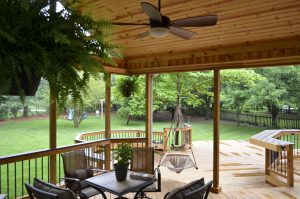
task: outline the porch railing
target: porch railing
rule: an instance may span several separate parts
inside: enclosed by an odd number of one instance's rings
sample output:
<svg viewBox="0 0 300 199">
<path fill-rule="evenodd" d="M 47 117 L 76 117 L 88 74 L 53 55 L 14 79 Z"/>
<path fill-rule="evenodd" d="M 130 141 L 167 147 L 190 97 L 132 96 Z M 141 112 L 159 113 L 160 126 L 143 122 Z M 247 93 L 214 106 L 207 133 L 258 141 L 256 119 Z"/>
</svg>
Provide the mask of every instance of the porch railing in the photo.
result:
<svg viewBox="0 0 300 199">
<path fill-rule="evenodd" d="M 152 132 L 152 145 L 155 149 L 156 150 L 163 150 L 164 146 L 167 148 L 173 145 L 186 145 L 186 147 L 191 148 L 192 144 L 192 127 L 193 126 L 189 125 L 179 130 L 182 132 L 178 134 L 172 133 L 169 134 L 170 128 L 164 128 L 164 132 Z M 111 137 L 114 138 L 121 138 L 132 137 L 134 138 L 145 137 L 145 131 L 141 130 L 111 130 Z M 105 136 L 105 131 L 98 131 L 96 132 L 82 133 L 75 137 L 74 139 L 75 143 L 81 143 L 87 141 L 93 141 L 103 139 Z M 177 131 L 172 131 L 175 132 Z"/>
<path fill-rule="evenodd" d="M 266 130 L 250 138 L 250 143 L 260 146 L 265 148 L 265 177 L 266 181 L 274 185 L 279 186 L 287 186 L 291 187 L 294 186 L 294 180 L 293 161 L 294 157 L 299 157 L 299 144 L 300 146 L 299 140 L 300 130 Z"/>
<path fill-rule="evenodd" d="M 146 138 L 141 137 L 139 138 L 120 138 L 104 139 L 95 141 L 79 143 L 73 145 L 60 147 L 53 149 L 40 150 L 31 152 L 0 157 L 0 193 L 6 193 L 9 199 L 22 197 L 27 195 L 24 185 L 24 183 L 31 183 L 34 177 L 53 183 L 60 185 L 64 184 L 61 179 L 64 177 L 63 166 L 61 156 L 62 153 L 78 150 L 85 150 L 88 158 L 89 164 L 97 168 L 110 170 L 112 164 L 111 151 L 119 143 L 131 143 L 132 146 L 137 147 L 144 147 L 146 144 Z"/>
<path fill-rule="evenodd" d="M 141 130 L 111 130 L 111 137 L 114 138 L 129 138 L 127 137 L 134 138 L 138 138 L 145 137 L 145 131 Z M 105 131 L 98 131 L 96 132 L 82 133 L 75 137 L 74 139 L 75 143 L 81 143 L 87 141 L 92 141 L 104 139 L 105 135 Z M 163 132 L 154 132 L 153 131 L 151 141 L 152 139 L 152 146 L 157 150 L 162 150 L 166 140 L 167 132 L 165 131 Z"/>
</svg>

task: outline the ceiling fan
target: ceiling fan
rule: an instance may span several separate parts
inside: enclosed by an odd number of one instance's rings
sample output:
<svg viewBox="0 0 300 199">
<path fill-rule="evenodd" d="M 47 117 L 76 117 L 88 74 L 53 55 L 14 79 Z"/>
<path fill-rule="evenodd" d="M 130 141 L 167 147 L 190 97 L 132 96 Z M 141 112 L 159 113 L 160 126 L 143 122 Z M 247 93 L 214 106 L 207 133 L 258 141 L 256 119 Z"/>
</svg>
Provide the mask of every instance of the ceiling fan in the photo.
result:
<svg viewBox="0 0 300 199">
<path fill-rule="evenodd" d="M 150 35 L 156 38 L 160 38 L 165 36 L 169 33 L 181 38 L 186 39 L 190 39 L 197 34 L 197 33 L 181 28 L 184 27 L 199 27 L 216 25 L 218 19 L 217 15 L 213 15 L 199 16 L 180 19 L 175 20 L 171 21 L 169 17 L 162 15 L 160 10 L 161 6 L 161 2 L 162 1 L 158 0 L 158 7 L 155 6 L 147 2 L 141 2 L 141 6 L 143 11 L 148 15 L 149 19 L 149 23 L 131 23 L 113 22 L 113 24 L 118 25 L 149 25 L 149 31 L 143 33 L 138 36 L 137 39 L 145 37 Z"/>
</svg>

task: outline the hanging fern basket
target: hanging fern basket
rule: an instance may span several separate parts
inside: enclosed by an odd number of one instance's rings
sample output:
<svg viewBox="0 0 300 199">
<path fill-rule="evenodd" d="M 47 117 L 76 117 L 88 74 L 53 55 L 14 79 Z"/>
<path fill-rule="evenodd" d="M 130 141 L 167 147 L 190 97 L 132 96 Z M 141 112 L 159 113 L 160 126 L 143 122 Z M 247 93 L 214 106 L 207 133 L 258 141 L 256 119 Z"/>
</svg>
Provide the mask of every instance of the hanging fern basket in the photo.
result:
<svg viewBox="0 0 300 199">
<path fill-rule="evenodd" d="M 39 86 L 41 80 L 41 76 L 33 73 L 30 74 L 30 76 L 27 75 L 24 70 L 22 70 L 16 74 L 17 78 L 13 79 L 12 78 L 8 84 L 10 85 L 9 89 L 5 92 L 2 94 L 5 95 L 18 96 L 21 94 L 20 93 L 25 96 L 34 96 L 36 93 Z"/>
<path fill-rule="evenodd" d="M 122 83 L 120 85 L 119 90 L 121 93 L 123 97 L 129 97 L 131 96 L 137 91 L 138 87 L 137 82 L 137 78 L 135 77 L 125 77 L 127 78 L 123 79 Z"/>
</svg>

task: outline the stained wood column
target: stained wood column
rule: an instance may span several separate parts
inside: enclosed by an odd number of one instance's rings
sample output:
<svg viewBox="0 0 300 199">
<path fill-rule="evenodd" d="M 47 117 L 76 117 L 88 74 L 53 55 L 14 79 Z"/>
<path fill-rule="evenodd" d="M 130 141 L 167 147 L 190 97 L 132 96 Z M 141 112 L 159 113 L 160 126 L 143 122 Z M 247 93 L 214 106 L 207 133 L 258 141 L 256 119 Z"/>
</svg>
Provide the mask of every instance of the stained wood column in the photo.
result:
<svg viewBox="0 0 300 199">
<path fill-rule="evenodd" d="M 220 113 L 220 70 L 215 68 L 214 73 L 214 111 L 213 130 L 213 137 L 214 135 L 213 142 L 213 185 L 211 191 L 215 193 L 217 193 L 221 192 L 221 188 L 219 184 L 219 133 Z"/>
<path fill-rule="evenodd" d="M 147 141 L 146 146 L 151 146 L 152 135 L 153 117 L 153 109 L 152 111 L 153 103 L 153 74 L 146 74 L 146 127 L 145 132 L 146 130 L 146 135 Z"/>
<path fill-rule="evenodd" d="M 49 121 L 50 126 L 49 133 L 49 148 L 51 149 L 55 149 L 57 146 L 57 132 L 56 113 L 56 98 L 55 93 L 50 87 L 50 102 Z M 56 179 L 56 155 L 51 155 L 50 158 L 50 182 L 54 184 L 56 184 L 57 180 Z"/>
<path fill-rule="evenodd" d="M 111 74 L 109 73 L 107 73 L 105 77 L 105 138 L 111 138 Z M 105 168 L 106 170 L 110 170 L 111 153 L 111 149 L 110 145 L 106 145 L 105 148 Z"/>
</svg>

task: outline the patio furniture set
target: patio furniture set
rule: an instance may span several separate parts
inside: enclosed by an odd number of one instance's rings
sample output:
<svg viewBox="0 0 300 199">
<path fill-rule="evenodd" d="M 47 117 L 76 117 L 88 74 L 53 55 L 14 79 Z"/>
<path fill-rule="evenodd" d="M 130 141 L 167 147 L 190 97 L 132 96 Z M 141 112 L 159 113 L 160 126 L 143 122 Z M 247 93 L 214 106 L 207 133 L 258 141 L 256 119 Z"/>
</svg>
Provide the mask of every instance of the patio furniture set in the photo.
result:
<svg viewBox="0 0 300 199">
<path fill-rule="evenodd" d="M 154 147 L 145 147 L 143 148 L 134 148 L 133 157 L 132 157 L 130 170 L 125 181 L 117 181 L 114 171 L 108 171 L 95 169 L 87 165 L 87 157 L 84 150 L 75 151 L 62 154 L 65 176 L 64 181 L 67 189 L 61 188 L 35 178 L 32 185 L 26 183 L 25 185 L 30 199 L 74 199 L 78 198 L 85 199 L 101 194 L 102 198 L 107 199 L 106 192 L 116 195 L 120 199 L 125 198 L 124 195 L 131 192 L 134 193 L 134 199 L 143 198 L 149 198 L 146 194 L 146 192 L 161 192 L 161 176 L 159 168 L 154 168 Z M 212 183 L 212 180 L 206 184 L 204 182 L 204 178 L 194 181 L 182 187 L 173 190 L 165 194 L 164 199 L 175 199 L 179 198 L 194 199 L 199 198 L 207 199 Z M 138 175 L 143 173 L 152 174 L 150 175 Z"/>
</svg>

